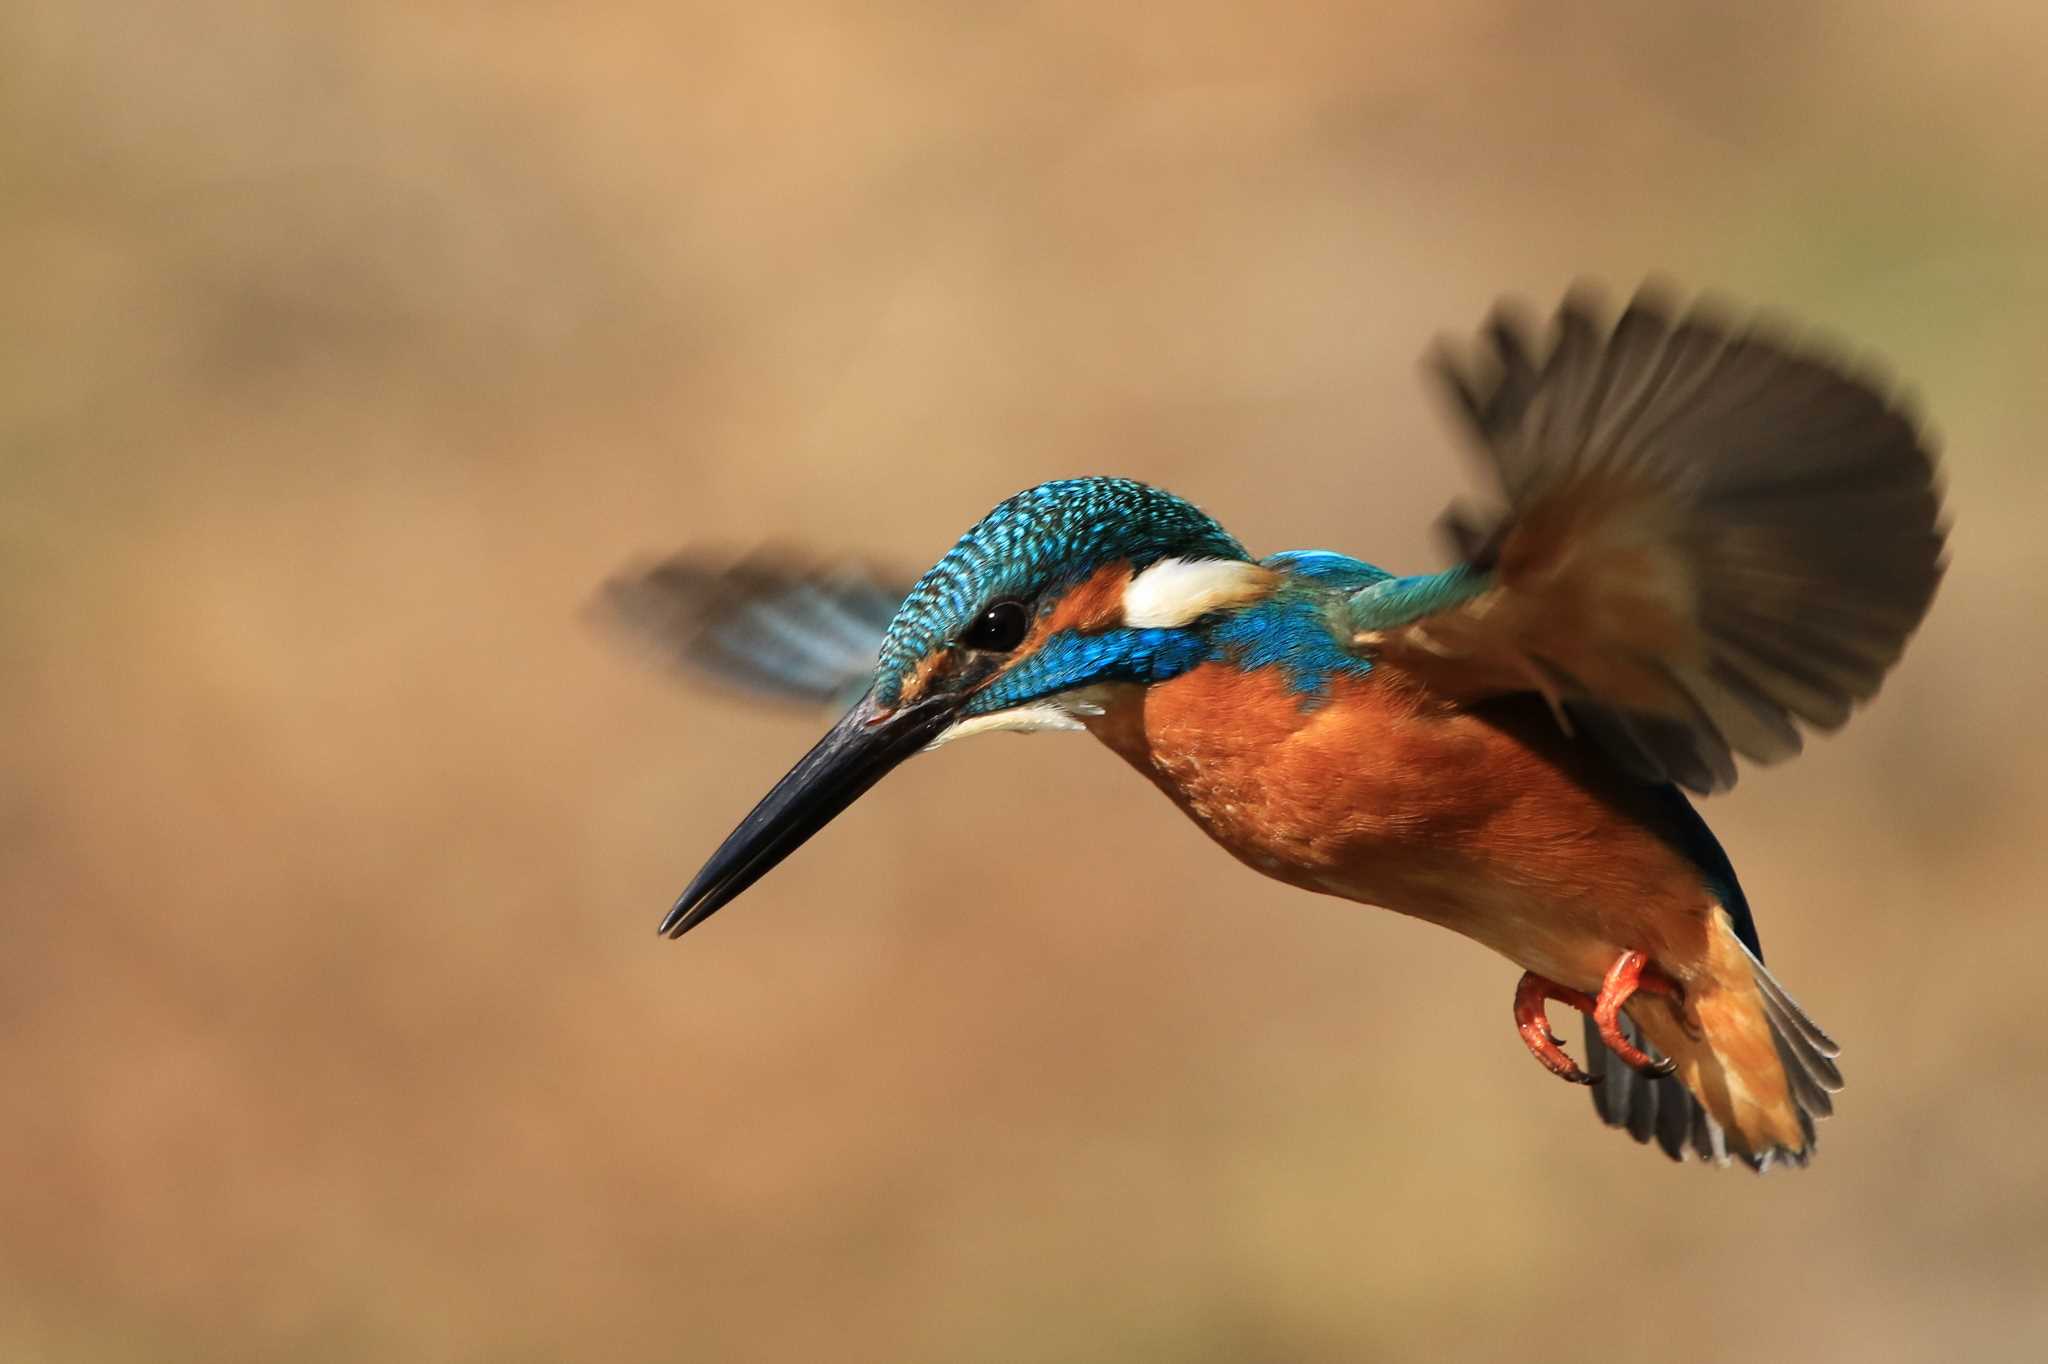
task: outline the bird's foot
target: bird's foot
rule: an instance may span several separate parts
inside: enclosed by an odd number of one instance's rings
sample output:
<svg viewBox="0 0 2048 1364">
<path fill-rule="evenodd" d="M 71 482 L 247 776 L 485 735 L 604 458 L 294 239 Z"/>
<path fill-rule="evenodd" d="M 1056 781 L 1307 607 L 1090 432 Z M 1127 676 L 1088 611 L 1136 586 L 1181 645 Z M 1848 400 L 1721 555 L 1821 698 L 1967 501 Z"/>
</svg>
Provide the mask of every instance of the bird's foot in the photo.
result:
<svg viewBox="0 0 2048 1364">
<path fill-rule="evenodd" d="M 1645 952 L 1633 950 L 1622 953 L 1608 969 L 1596 997 L 1562 986 L 1534 972 L 1526 971 L 1517 986 L 1514 1002 L 1514 1016 L 1518 1031 L 1534 1057 L 1554 1074 L 1572 1083 L 1591 1084 L 1597 1078 L 1582 1070 L 1563 1049 L 1562 1040 L 1550 1031 L 1545 1013 L 1546 1001 L 1556 1000 L 1592 1017 L 1606 1046 L 1625 1063 L 1645 1075 L 1656 1077 L 1671 1074 L 1675 1067 L 1671 1060 L 1653 1058 L 1623 1034 L 1620 1025 L 1621 1008 L 1636 994 L 1652 994 L 1668 1000 L 1683 1021 L 1683 988 L 1651 964 Z"/>
<path fill-rule="evenodd" d="M 1596 1002 L 1585 994 L 1559 985 L 1532 971 L 1526 971 L 1517 986 L 1514 1002 L 1514 1016 L 1519 1033 L 1535 1058 L 1555 1075 L 1571 1083 L 1592 1084 L 1595 1078 L 1581 1069 L 1563 1049 L 1562 1040 L 1549 1030 L 1545 1009 L 1546 1001 L 1555 999 L 1583 1012 L 1592 1013 Z"/>
</svg>

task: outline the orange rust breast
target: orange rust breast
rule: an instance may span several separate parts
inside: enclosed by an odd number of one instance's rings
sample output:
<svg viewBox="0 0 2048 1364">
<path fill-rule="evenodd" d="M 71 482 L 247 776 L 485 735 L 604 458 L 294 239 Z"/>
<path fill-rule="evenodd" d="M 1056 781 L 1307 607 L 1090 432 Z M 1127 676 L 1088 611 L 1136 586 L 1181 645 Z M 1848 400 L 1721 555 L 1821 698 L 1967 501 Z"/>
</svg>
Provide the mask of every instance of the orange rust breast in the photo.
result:
<svg viewBox="0 0 2048 1364">
<path fill-rule="evenodd" d="M 1448 926 L 1561 983 L 1589 990 L 1619 950 L 1642 949 L 1679 974 L 1704 953 L 1709 896 L 1699 873 L 1675 848 L 1642 789 L 1570 741 L 1539 703 L 1468 708 L 1441 701 L 1384 667 L 1364 677 L 1334 677 L 1325 696 L 1307 706 L 1277 667 L 1249 672 L 1211 663 L 1153 688 L 1117 688 L 1089 728 L 1154 782 L 1218 843 L 1258 871 L 1304 888 L 1378 905 Z"/>
</svg>

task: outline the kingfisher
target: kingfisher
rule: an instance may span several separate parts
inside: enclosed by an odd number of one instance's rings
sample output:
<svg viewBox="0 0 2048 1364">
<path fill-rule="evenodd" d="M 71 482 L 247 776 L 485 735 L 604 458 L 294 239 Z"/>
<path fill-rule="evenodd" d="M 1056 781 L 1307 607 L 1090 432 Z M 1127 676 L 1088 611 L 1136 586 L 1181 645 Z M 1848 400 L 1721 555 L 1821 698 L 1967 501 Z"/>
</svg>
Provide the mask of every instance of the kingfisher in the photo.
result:
<svg viewBox="0 0 2048 1364">
<path fill-rule="evenodd" d="M 599 594 L 607 615 L 655 638 L 673 658 L 758 692 L 851 705 L 714 852 L 659 926 L 673 938 L 705 923 L 915 753 L 982 732 L 1086 731 L 1137 770 L 1226 851 L 1256 871 L 1306 890 L 1386 908 L 1465 934 L 1521 968 L 1511 1012 L 1521 1043 L 1556 1077 L 1591 1086 L 1599 1117 L 1677 1160 L 1805 1165 L 1842 1084 L 1838 1047 L 1765 967 L 1753 914 L 1728 857 L 1689 799 L 1731 787 L 1739 758 L 1770 765 L 1799 752 L 1804 730 L 1833 731 L 1873 695 L 1927 611 L 1944 569 L 1946 533 L 1932 441 L 1877 375 L 1791 333 L 1647 286 L 1615 315 L 1584 289 L 1572 292 L 1541 331 L 1517 307 L 1498 306 L 1474 345 L 1438 348 L 1429 365 L 1498 490 L 1494 511 L 1446 517 L 1458 562 L 1446 571 L 1404 577 L 1330 549 L 1254 555 L 1212 518 L 1181 497 L 1122 477 L 1075 477 L 1039 484 L 999 503 L 905 591 L 874 574 L 760 557 L 726 569 L 690 554 L 624 571 Z M 1551 1002 L 1585 1015 L 1583 1068 L 1549 1026 Z"/>
</svg>

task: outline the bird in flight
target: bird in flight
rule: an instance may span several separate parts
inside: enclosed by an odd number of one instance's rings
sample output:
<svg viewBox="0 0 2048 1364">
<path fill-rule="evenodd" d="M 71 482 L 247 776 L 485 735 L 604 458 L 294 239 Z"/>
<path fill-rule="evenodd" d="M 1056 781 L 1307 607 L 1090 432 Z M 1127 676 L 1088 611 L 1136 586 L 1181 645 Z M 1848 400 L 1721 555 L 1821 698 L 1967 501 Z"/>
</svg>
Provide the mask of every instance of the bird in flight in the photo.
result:
<svg viewBox="0 0 2048 1364">
<path fill-rule="evenodd" d="M 1535 1060 L 1566 1081 L 1591 1085 L 1600 1118 L 1677 1159 L 1806 1164 L 1841 1083 L 1837 1047 L 1766 969 L 1751 909 L 1727 856 L 1688 798 L 1732 786 L 1739 757 L 1767 765 L 1799 752 L 1803 727 L 1831 732 L 1872 696 L 1926 612 L 1944 567 L 1944 528 L 1931 445 L 1878 381 L 1828 353 L 1645 289 L 1610 324 L 1590 296 L 1569 297 L 1540 341 L 1513 310 L 1498 310 L 1475 347 L 1433 361 L 1462 425 L 1488 464 L 1505 508 L 1485 522 L 1449 519 L 1459 561 L 1445 572 L 1402 577 L 1337 551 L 1293 550 L 1258 558 L 1189 501 L 1126 478 L 1049 481 L 1004 500 L 907 589 L 865 569 L 821 569 L 778 555 L 724 567 L 687 555 L 622 572 L 600 594 L 602 611 L 689 667 L 758 693 L 850 707 L 718 848 L 660 925 L 672 937 L 702 925 L 914 753 L 984 731 L 1086 730 L 1135 768 L 1223 848 L 1256 871 L 1304 889 L 1392 909 L 1460 932 L 1521 966 L 1512 1019 Z M 1550 1001 L 1586 1015 L 1583 1069 L 1548 1025 Z"/>
</svg>

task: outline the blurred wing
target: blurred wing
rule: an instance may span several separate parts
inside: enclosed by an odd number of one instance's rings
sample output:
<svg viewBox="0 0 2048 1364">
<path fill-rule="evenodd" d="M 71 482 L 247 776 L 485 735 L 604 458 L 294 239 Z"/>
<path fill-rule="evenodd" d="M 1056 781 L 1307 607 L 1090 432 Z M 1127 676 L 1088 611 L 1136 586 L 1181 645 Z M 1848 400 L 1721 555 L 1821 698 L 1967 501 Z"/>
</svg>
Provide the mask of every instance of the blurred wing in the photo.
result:
<svg viewBox="0 0 2048 1364">
<path fill-rule="evenodd" d="M 1640 775 L 1710 792 L 1734 783 L 1734 753 L 1769 764 L 1800 750 L 1798 722 L 1831 731 L 1873 694 L 1925 613 L 1943 569 L 1943 533 L 1933 459 L 1911 421 L 1866 377 L 1754 331 L 1737 330 L 1697 310 L 1684 317 L 1646 293 L 1604 334 L 1584 300 L 1568 300 L 1555 319 L 1556 342 L 1539 366 L 1515 321 L 1497 314 L 1476 367 L 1439 362 L 1459 409 L 1495 470 L 1509 507 L 1492 529 L 1458 531 L 1467 563 L 1437 578 L 1389 580 L 1351 595 L 1355 646 L 1415 674 L 1434 690 L 1463 699 L 1533 689 Z"/>
<path fill-rule="evenodd" d="M 824 704 L 855 698 L 871 683 L 882 638 L 907 590 L 859 567 L 822 569 L 784 555 L 763 554 L 729 565 L 685 553 L 654 564 L 631 567 L 604 584 L 593 607 L 598 620 L 693 674 L 770 699 Z"/>
</svg>

